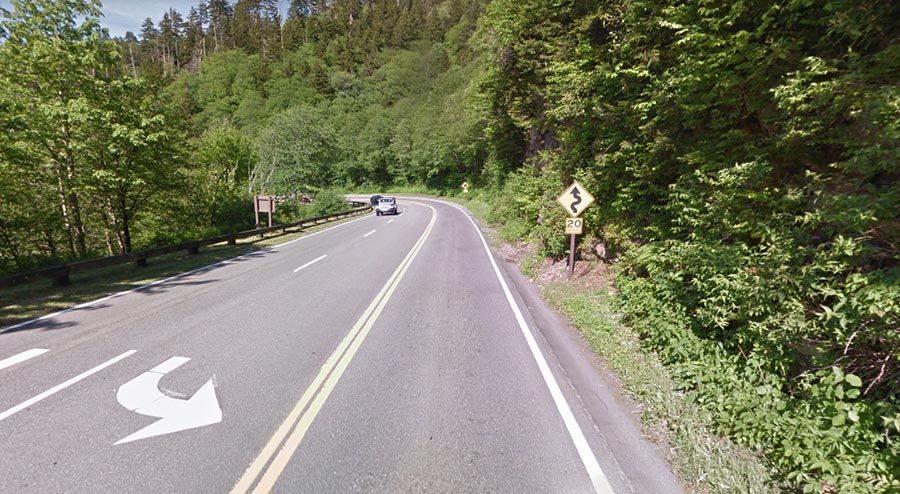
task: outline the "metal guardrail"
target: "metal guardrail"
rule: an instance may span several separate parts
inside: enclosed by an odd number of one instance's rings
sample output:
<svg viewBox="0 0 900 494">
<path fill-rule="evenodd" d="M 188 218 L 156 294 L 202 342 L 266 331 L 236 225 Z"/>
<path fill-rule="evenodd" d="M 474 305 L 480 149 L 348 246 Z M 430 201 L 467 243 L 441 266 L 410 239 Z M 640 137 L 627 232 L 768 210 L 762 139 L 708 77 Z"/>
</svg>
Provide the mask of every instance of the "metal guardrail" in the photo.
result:
<svg viewBox="0 0 900 494">
<path fill-rule="evenodd" d="M 51 278 L 55 286 L 65 286 L 71 283 L 71 275 L 75 273 L 133 261 L 136 266 L 147 266 L 147 259 L 179 251 L 186 251 L 190 254 L 198 254 L 200 247 L 225 242 L 231 245 L 236 245 L 236 240 L 282 230 L 282 234 L 289 228 L 302 228 L 339 220 L 344 218 L 356 216 L 372 210 L 369 205 L 342 212 L 313 218 L 308 218 L 292 223 L 254 229 L 171 245 L 163 246 L 107 257 L 78 261 L 56 265 L 0 278 L 0 289 L 7 288 L 27 283 L 42 278 Z M 350 202 L 351 205 L 359 206 L 362 202 Z"/>
</svg>

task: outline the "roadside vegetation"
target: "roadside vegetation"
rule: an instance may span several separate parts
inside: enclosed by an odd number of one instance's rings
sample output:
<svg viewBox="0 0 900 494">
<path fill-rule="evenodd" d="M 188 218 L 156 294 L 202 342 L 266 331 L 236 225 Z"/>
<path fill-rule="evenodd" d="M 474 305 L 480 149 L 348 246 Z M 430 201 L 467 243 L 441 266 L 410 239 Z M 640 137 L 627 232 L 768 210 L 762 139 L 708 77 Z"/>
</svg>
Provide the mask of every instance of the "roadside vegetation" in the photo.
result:
<svg viewBox="0 0 900 494">
<path fill-rule="evenodd" d="M 647 1 L 430 0 L 292 1 L 284 19 L 272 0 L 203 0 L 187 14 L 173 10 L 145 22 L 141 33 L 110 40 L 99 25 L 100 4 L 92 1 L 15 0 L 0 25 L 0 274 L 62 261 L 114 253 L 251 227 L 253 193 L 284 197 L 281 222 L 311 210 L 307 198 L 334 205 L 338 190 L 417 190 L 456 195 L 462 182 L 504 239 L 532 242 L 538 258 L 561 258 L 567 247 L 561 225 L 565 214 L 553 199 L 574 178 L 596 195 L 579 248 L 614 266 L 617 294 L 612 301 L 563 292 L 558 303 L 589 336 L 606 321 L 637 338 L 638 354 L 657 356 L 677 393 L 720 434 L 762 458 L 777 488 L 790 492 L 888 492 L 900 490 L 900 266 L 900 185 L 900 4 L 890 1 L 655 2 Z"/>
<path fill-rule="evenodd" d="M 662 365 L 659 356 L 642 345 L 639 333 L 623 323 L 614 298 L 606 290 L 595 287 L 591 288 L 575 283 L 556 282 L 544 287 L 543 294 L 550 302 L 568 316 L 574 325 L 582 330 L 595 351 L 615 373 L 622 386 L 638 403 L 647 436 L 660 442 L 674 471 L 698 492 L 737 493 L 767 493 L 778 492 L 782 486 L 759 455 L 717 434 L 708 414 L 696 403 L 696 398 L 683 390 L 669 369 Z"/>
</svg>

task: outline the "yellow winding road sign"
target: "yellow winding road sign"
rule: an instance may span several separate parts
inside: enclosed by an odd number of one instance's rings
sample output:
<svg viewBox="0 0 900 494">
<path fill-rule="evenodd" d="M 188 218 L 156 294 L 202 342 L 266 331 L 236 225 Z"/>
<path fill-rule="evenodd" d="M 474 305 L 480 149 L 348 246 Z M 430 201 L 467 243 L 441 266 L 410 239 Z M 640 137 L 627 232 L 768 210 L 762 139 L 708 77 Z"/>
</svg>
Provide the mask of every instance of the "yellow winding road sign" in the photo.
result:
<svg viewBox="0 0 900 494">
<path fill-rule="evenodd" d="M 570 216 L 578 218 L 588 206 L 594 202 L 594 197 L 579 183 L 575 181 L 557 199 Z"/>
</svg>

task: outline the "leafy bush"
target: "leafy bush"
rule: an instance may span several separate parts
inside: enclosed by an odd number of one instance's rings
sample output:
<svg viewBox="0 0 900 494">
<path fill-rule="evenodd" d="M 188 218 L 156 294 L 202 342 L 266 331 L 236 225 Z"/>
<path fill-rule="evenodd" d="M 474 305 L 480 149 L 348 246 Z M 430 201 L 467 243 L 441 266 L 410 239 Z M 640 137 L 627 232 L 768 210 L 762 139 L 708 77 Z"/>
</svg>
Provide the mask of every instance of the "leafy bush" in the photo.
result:
<svg viewBox="0 0 900 494">
<path fill-rule="evenodd" d="M 344 211 L 351 209 L 344 197 L 344 193 L 336 189 L 325 189 L 316 193 L 315 198 L 310 204 L 304 206 L 302 214 L 306 217 L 316 217 Z"/>
<path fill-rule="evenodd" d="M 727 351 L 724 343 L 697 335 L 695 323 L 684 306 L 665 302 L 676 297 L 681 282 L 659 265 L 644 264 L 650 271 L 645 278 L 621 277 L 619 283 L 629 324 L 640 332 L 644 345 L 658 353 L 680 382 L 682 390 L 711 413 L 720 431 L 733 437 L 743 444 L 766 451 L 768 460 L 784 473 L 790 484 L 803 487 L 804 492 L 822 492 L 836 488 L 843 492 L 887 492 L 897 488 L 900 422 L 897 404 L 893 400 L 875 401 L 862 399 L 863 381 L 856 375 L 844 372 L 837 366 L 807 372 L 800 376 L 784 376 L 767 370 L 772 364 L 765 350 L 739 355 Z M 628 263 L 635 263 L 640 253 L 632 253 Z"/>
</svg>

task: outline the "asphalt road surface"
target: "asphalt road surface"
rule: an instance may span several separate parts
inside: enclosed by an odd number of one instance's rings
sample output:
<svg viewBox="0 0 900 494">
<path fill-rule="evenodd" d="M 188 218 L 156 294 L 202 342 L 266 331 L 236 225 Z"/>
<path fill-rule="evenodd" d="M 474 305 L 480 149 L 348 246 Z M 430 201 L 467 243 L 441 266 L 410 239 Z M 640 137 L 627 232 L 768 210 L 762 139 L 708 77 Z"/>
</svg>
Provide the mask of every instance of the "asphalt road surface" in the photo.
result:
<svg viewBox="0 0 900 494">
<path fill-rule="evenodd" d="M 0 330 L 0 492 L 86 492 L 562 492 L 664 493 L 682 491 L 656 447 L 643 440 L 632 414 L 611 391 L 581 338 L 542 303 L 522 276 L 490 252 L 477 226 L 461 208 L 426 199 L 401 199 L 399 216 L 365 216 L 280 246 L 218 264 L 26 324 Z"/>
</svg>

